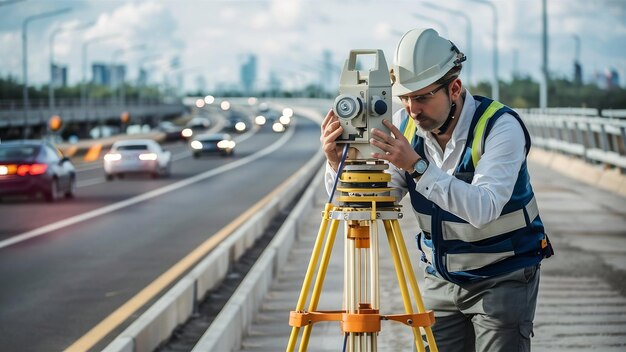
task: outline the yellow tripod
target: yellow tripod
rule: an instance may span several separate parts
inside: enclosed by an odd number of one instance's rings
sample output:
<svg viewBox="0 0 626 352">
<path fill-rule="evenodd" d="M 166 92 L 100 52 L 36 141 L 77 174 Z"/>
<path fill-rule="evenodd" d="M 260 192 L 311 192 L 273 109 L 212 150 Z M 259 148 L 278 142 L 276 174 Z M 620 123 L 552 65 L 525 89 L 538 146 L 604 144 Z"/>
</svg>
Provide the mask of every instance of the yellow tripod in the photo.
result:
<svg viewBox="0 0 626 352">
<path fill-rule="evenodd" d="M 327 203 L 322 215 L 322 220 L 295 310 L 290 312 L 289 324 L 292 329 L 286 352 L 292 352 L 296 348 L 300 328 L 304 327 L 298 351 L 306 351 L 313 324 L 324 321 L 339 321 L 346 338 L 346 352 L 377 351 L 377 337 L 381 329 L 381 320 L 390 320 L 402 323 L 412 328 L 416 349 L 420 352 L 425 352 L 421 329 L 425 332 L 430 352 L 438 352 L 431 327 L 434 322 L 433 311 L 425 311 L 422 299 L 400 228 L 398 220 L 403 216 L 387 185 L 392 177 L 383 171 L 389 167 L 381 161 L 352 160 L 348 162 L 340 177 L 338 206 Z M 406 314 L 381 315 L 379 297 L 378 246 L 378 221 L 383 223 L 392 256 Z M 339 224 L 342 220 L 345 224 L 346 239 L 344 249 L 344 309 L 333 311 L 316 311 Z M 317 271 L 310 300 L 306 311 L 305 306 L 316 267 Z M 407 277 L 418 309 L 415 314 L 407 284 Z"/>
</svg>

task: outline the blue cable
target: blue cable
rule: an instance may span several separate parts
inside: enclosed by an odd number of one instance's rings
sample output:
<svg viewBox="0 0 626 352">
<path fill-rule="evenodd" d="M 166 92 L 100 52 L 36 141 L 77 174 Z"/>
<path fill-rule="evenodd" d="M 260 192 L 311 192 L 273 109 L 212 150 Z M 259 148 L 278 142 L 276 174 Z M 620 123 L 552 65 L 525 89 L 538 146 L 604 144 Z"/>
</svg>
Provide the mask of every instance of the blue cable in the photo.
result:
<svg viewBox="0 0 626 352">
<path fill-rule="evenodd" d="M 346 143 L 343 150 L 341 159 L 334 182 L 332 191 L 329 196 L 329 199 L 327 203 L 332 203 L 332 201 L 339 179 L 341 173 L 347 156 L 350 143 Z"/>
<path fill-rule="evenodd" d="M 346 351 L 347 341 L 349 334 L 350 333 L 345 333 L 344 339 L 342 352 L 345 352 Z"/>
</svg>

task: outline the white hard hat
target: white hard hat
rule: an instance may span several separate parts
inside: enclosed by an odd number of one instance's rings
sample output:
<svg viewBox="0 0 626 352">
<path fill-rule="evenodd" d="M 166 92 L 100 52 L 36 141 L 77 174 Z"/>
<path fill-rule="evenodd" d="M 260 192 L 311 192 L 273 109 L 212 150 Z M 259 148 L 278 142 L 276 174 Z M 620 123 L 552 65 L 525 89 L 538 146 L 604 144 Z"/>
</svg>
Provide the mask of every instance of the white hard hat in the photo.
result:
<svg viewBox="0 0 626 352">
<path fill-rule="evenodd" d="M 435 82 L 446 74 L 449 70 L 465 61 L 465 57 L 456 47 L 451 41 L 441 37 L 435 30 L 431 29 L 416 28 L 405 33 L 400 40 L 396 48 L 394 59 L 393 72 L 395 79 L 392 89 L 394 95 L 399 96 L 404 95 L 421 89 Z"/>
</svg>

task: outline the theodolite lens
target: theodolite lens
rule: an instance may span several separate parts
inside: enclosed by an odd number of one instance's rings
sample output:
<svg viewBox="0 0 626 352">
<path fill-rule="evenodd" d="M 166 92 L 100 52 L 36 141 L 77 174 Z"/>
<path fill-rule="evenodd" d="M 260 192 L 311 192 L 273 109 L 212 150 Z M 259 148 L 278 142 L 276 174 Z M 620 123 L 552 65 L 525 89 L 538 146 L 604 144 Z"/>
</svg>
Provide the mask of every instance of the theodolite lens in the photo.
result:
<svg viewBox="0 0 626 352">
<path fill-rule="evenodd" d="M 334 110 L 335 114 L 340 118 L 347 119 L 351 119 L 357 116 L 361 113 L 362 109 L 362 103 L 360 99 L 351 95 L 340 95 L 335 99 Z"/>
</svg>

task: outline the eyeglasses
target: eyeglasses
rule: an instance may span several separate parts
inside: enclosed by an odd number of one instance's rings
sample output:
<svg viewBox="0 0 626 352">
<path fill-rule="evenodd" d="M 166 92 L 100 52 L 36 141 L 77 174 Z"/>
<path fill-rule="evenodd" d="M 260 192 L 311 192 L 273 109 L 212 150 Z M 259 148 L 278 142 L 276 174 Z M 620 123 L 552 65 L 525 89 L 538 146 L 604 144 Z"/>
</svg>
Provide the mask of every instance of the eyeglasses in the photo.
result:
<svg viewBox="0 0 626 352">
<path fill-rule="evenodd" d="M 405 104 L 409 102 L 409 100 L 414 103 L 418 103 L 423 104 L 425 103 L 440 90 L 448 85 L 451 82 L 445 82 L 433 90 L 427 93 L 421 95 L 409 96 L 400 96 L 399 99 Z"/>
</svg>

